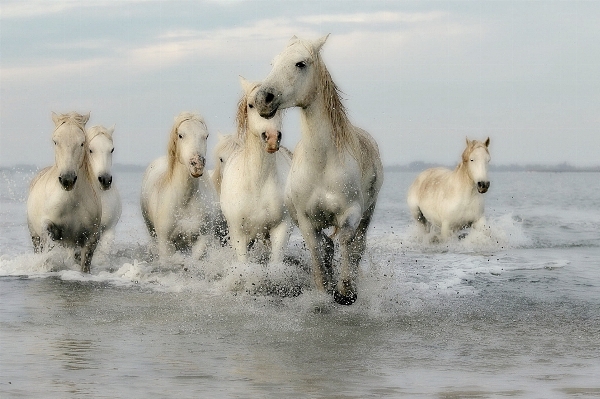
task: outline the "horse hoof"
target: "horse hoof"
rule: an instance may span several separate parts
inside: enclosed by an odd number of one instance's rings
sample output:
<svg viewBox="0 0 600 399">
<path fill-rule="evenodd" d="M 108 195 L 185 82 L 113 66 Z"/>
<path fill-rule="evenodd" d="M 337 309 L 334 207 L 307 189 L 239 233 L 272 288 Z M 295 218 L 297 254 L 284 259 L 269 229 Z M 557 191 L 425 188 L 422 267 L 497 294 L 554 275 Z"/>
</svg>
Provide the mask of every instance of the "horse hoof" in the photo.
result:
<svg viewBox="0 0 600 399">
<path fill-rule="evenodd" d="M 357 294 L 351 291 L 349 295 L 344 295 L 340 293 L 336 290 L 335 292 L 334 290 L 334 299 L 336 303 L 347 306 L 352 305 L 357 299 Z"/>
</svg>

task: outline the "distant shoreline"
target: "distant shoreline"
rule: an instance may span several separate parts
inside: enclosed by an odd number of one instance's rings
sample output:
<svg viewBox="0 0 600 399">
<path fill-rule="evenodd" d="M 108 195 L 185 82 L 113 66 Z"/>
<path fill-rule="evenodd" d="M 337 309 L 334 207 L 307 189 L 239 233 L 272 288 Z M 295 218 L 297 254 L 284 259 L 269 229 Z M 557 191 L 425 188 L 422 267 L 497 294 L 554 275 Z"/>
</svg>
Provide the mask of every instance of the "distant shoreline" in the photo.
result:
<svg viewBox="0 0 600 399">
<path fill-rule="evenodd" d="M 600 166 L 579 167 L 564 163 L 552 165 L 531 164 L 527 165 L 514 164 L 506 165 L 498 165 L 490 164 L 489 170 L 493 172 L 535 172 L 558 173 L 581 172 L 592 172 L 596 173 L 600 172 Z M 446 167 L 452 169 L 456 166 L 443 165 L 418 161 L 403 165 L 393 165 L 384 167 L 384 171 L 395 172 L 419 172 L 432 167 Z M 33 165 L 27 164 L 19 164 L 11 166 L 0 166 L 0 171 L 9 171 L 34 172 L 42 168 Z M 126 164 L 114 164 L 112 169 L 116 172 L 143 172 L 147 166 L 142 165 Z"/>
<path fill-rule="evenodd" d="M 600 172 L 600 166 L 579 167 L 564 163 L 549 165 L 532 164 L 522 165 L 518 164 L 502 165 L 489 164 L 489 170 L 493 172 L 549 172 L 554 173 L 577 172 Z M 386 171 L 405 172 L 417 172 L 434 167 L 446 167 L 452 169 L 456 166 L 451 166 L 418 161 L 403 165 L 388 166 L 384 168 Z"/>
</svg>

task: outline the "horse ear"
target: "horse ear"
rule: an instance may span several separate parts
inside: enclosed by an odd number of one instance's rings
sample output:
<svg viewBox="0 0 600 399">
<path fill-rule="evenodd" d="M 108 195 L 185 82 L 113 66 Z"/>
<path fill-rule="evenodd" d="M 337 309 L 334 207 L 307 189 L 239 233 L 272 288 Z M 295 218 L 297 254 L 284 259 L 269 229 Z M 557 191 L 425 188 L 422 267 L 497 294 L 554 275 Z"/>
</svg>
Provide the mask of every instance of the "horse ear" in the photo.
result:
<svg viewBox="0 0 600 399">
<path fill-rule="evenodd" d="M 107 133 L 112 137 L 115 130 L 115 126 L 117 125 L 113 124 L 113 126 L 112 126 L 107 129 Z"/>
<path fill-rule="evenodd" d="M 84 125 L 88 122 L 91 114 L 91 112 L 88 112 L 86 115 L 82 115 L 81 122 Z"/>
<path fill-rule="evenodd" d="M 52 112 L 52 118 L 54 125 L 55 123 L 55 128 L 60 123 L 59 118 L 61 117 L 58 114 L 53 111 Z"/>
<path fill-rule="evenodd" d="M 245 94 L 248 95 L 252 90 L 254 86 L 254 84 L 243 77 L 241 76 L 239 76 L 240 80 L 240 83 Z"/>
<path fill-rule="evenodd" d="M 469 146 L 471 142 L 470 141 L 467 136 L 466 139 L 466 145 Z"/>
<path fill-rule="evenodd" d="M 318 53 L 322 47 L 324 45 L 330 34 L 326 34 L 328 35 L 321 37 L 321 38 L 316 40 L 313 44 L 314 49 L 315 53 Z"/>
<path fill-rule="evenodd" d="M 484 143 L 486 147 L 489 147 L 490 142 L 490 138 L 488 137 L 485 142 L 486 143 Z"/>
</svg>

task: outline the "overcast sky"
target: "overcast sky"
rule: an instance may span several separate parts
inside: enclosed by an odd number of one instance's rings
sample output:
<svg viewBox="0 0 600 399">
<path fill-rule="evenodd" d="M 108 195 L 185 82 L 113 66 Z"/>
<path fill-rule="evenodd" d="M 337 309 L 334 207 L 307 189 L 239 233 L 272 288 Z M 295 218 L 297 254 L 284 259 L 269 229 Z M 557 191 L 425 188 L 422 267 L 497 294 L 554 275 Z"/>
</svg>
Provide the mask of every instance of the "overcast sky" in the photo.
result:
<svg viewBox="0 0 600 399">
<path fill-rule="evenodd" d="M 283 49 L 292 35 L 313 39 L 332 33 L 322 51 L 325 62 L 344 96 L 351 122 L 369 131 L 378 140 L 385 165 L 404 164 L 418 160 L 451 164 L 457 163 L 466 137 L 481 139 L 490 136 L 492 161 L 496 164 L 525 163 L 551 164 L 565 162 L 579 166 L 600 165 L 600 2 L 592 1 L 314 1 L 145 1 L 141 0 L 13 1 L 0 0 L 0 166 L 26 163 L 43 166 L 53 162 L 51 112 L 92 112 L 89 125 L 115 125 L 115 162 L 144 165 L 166 152 L 166 140 L 175 115 L 183 110 L 196 110 L 205 117 L 211 136 L 209 144 L 211 151 L 218 133 L 232 133 L 236 104 L 241 93 L 238 76 L 257 81 L 268 75 L 272 58 Z M 283 144 L 293 149 L 299 138 L 298 111 L 287 113 Z"/>
</svg>

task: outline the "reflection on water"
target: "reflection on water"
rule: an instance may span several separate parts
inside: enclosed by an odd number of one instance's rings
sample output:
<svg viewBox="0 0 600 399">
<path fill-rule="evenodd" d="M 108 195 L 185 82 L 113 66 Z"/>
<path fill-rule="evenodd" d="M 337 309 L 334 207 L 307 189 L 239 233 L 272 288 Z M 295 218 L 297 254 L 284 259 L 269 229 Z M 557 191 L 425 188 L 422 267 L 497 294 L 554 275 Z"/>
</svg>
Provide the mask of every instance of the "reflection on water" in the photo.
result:
<svg viewBox="0 0 600 399">
<path fill-rule="evenodd" d="M 51 342 L 49 346 L 53 351 L 50 357 L 62 363 L 64 368 L 68 370 L 98 369 L 98 363 L 95 359 L 95 353 L 96 349 L 91 340 L 84 340 L 70 339 L 66 338 Z"/>
</svg>

